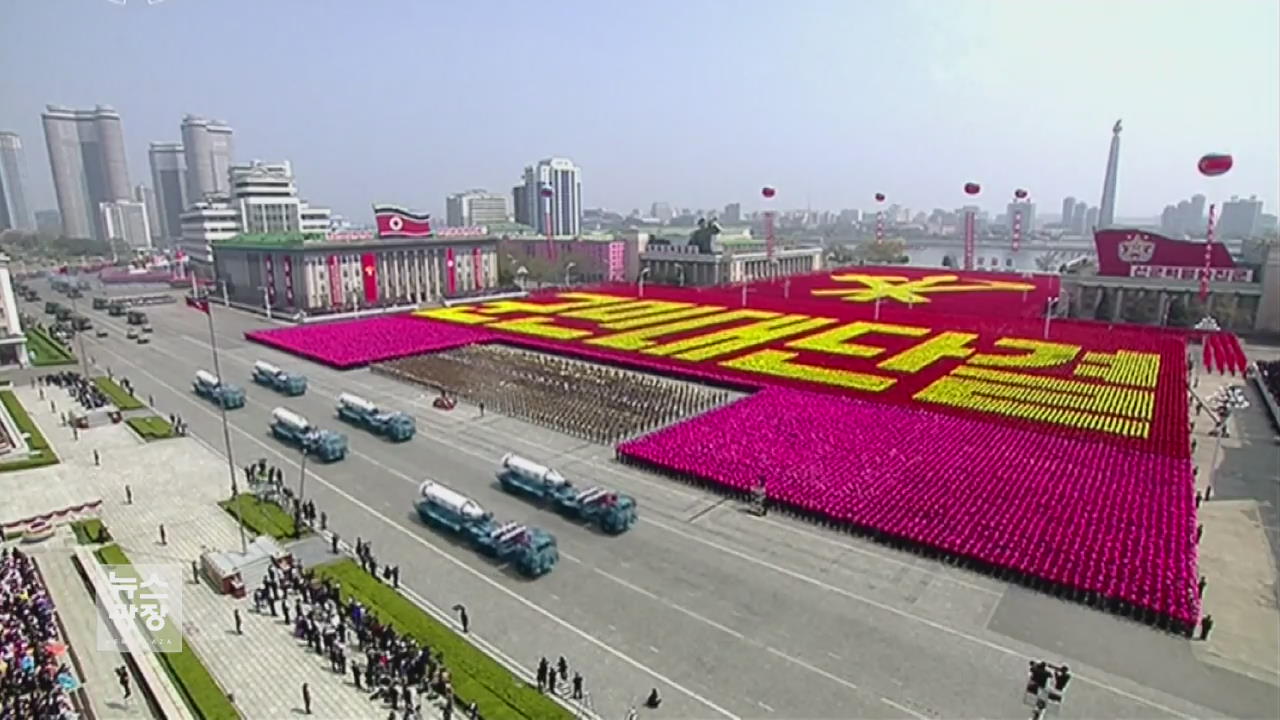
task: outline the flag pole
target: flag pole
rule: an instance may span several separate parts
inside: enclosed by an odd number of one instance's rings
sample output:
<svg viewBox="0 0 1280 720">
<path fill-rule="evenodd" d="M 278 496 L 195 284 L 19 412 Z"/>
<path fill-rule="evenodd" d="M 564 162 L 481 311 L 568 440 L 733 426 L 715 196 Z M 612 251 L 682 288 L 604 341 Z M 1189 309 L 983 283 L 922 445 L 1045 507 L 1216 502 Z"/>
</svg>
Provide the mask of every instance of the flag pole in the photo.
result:
<svg viewBox="0 0 1280 720">
<path fill-rule="evenodd" d="M 241 554 L 247 553 L 247 544 L 242 507 L 242 494 L 237 491 L 237 482 L 235 464 L 233 458 L 225 403 L 220 399 L 218 403 L 220 411 L 221 421 L 231 486 L 235 499 L 235 513 L 237 517 L 241 548 Z M 215 374 L 221 387 L 223 383 L 221 376 L 218 355 L 214 322 L 212 314 L 212 305 L 206 296 L 202 301 L 204 311 L 207 317 L 210 343 Z M 193 288 L 195 282 L 193 274 Z M 201 300 L 197 295 L 197 301 Z"/>
</svg>

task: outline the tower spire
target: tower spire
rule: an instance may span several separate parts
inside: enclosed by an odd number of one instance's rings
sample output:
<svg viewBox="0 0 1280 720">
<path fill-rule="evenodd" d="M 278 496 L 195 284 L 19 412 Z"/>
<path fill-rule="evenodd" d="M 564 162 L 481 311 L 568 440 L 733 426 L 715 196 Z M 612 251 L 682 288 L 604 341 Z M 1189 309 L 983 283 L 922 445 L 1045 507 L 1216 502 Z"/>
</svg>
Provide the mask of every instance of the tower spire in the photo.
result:
<svg viewBox="0 0 1280 720">
<path fill-rule="evenodd" d="M 1114 225 L 1115 206 L 1120 140 L 1120 135 L 1122 128 L 1122 122 L 1118 118 L 1113 127 L 1113 135 L 1111 140 L 1096 229 L 1104 229 Z"/>
</svg>

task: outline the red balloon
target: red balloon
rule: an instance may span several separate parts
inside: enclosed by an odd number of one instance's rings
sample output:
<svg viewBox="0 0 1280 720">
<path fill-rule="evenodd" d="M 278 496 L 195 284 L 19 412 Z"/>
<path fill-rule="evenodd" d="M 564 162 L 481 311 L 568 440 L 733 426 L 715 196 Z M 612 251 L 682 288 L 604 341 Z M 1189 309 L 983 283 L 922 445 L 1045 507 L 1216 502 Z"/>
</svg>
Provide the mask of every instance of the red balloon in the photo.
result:
<svg viewBox="0 0 1280 720">
<path fill-rule="evenodd" d="M 981 188 L 979 184 L 973 182 L 969 182 L 964 185 L 964 192 L 969 195 L 976 195 L 980 192 Z"/>
<path fill-rule="evenodd" d="M 1203 156 L 1198 162 L 1198 169 L 1201 174 L 1208 176 L 1216 176 L 1224 174 L 1230 170 L 1233 166 L 1233 157 L 1229 154 L 1210 153 Z"/>
<path fill-rule="evenodd" d="M 876 193 L 875 196 L 875 200 L 878 202 L 883 202 L 886 198 L 885 194 L 881 193 Z"/>
<path fill-rule="evenodd" d="M 1017 199 L 1023 199 L 1027 197 L 1028 191 L 1022 188 L 1015 190 L 1014 194 Z"/>
<path fill-rule="evenodd" d="M 770 186 L 764 186 L 761 191 L 762 196 L 766 198 L 773 198 L 776 194 L 776 189 Z"/>
</svg>

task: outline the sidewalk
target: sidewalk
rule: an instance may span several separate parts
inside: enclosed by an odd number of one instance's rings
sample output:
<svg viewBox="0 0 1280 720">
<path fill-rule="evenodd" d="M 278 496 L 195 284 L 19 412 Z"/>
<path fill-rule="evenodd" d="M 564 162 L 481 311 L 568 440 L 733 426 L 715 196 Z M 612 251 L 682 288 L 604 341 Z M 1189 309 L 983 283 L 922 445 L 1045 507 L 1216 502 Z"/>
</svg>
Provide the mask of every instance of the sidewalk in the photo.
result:
<svg viewBox="0 0 1280 720">
<path fill-rule="evenodd" d="M 1229 454 L 1238 473 L 1242 468 L 1256 468 L 1260 473 L 1276 472 L 1275 445 L 1245 442 L 1250 433 L 1243 426 L 1253 424 L 1257 419 L 1251 415 L 1267 412 L 1263 407 L 1253 406 L 1233 414 L 1226 423 L 1230 434 L 1222 440 L 1213 469 L 1214 451 L 1218 438 L 1209 434 L 1214 422 L 1207 412 L 1193 417 L 1193 438 L 1198 442 L 1192 458 L 1199 471 L 1195 485 L 1202 495 L 1216 478 L 1213 498 L 1202 503 L 1197 516 L 1205 531 L 1199 547 L 1199 572 L 1207 581 L 1201 614 L 1212 614 L 1215 623 L 1208 641 L 1192 643 L 1198 659 L 1273 684 L 1280 684 L 1280 611 L 1275 604 L 1277 571 L 1258 501 L 1244 498 L 1227 499 L 1225 485 L 1236 482 L 1225 470 Z M 1201 373 L 1197 393 L 1205 401 L 1221 387 L 1247 384 L 1241 377 Z"/>
<path fill-rule="evenodd" d="M 181 565 L 183 578 L 190 578 L 189 564 L 205 549 L 239 550 L 239 532 L 234 519 L 215 505 L 230 493 L 225 459 L 190 437 L 143 443 L 123 424 L 81 431 L 78 442 L 31 388 L 19 388 L 17 395 L 63 461 L 58 465 L 22 473 L 16 479 L 0 478 L 0 492 L 27 508 L 57 505 L 68 497 L 103 497 L 103 519 L 116 540 L 134 563 L 173 563 Z M 184 632 L 188 641 L 246 718 L 280 718 L 302 713 L 301 685 L 309 683 L 316 718 L 383 718 L 388 711 L 354 689 L 349 676 L 337 677 L 328 668 L 327 659 L 310 652 L 292 637 L 282 619 L 253 613 L 252 603 L 217 594 L 206 584 L 183 583 L 182 607 Z M 62 411 L 71 401 L 60 390 L 46 391 Z M 240 609 L 244 635 L 234 633 L 233 609 Z M 441 715 L 437 708 L 424 706 L 423 717 L 433 720 Z M 132 488 L 134 504 L 124 504 L 124 485 Z M 164 524 L 168 543 L 159 544 L 159 525 Z M 101 454 L 101 467 L 94 467 L 93 450 Z"/>
<path fill-rule="evenodd" d="M 70 547 L 76 541 L 68 528 L 61 528 L 57 536 L 41 543 L 30 553 L 36 560 L 66 631 L 66 640 L 75 653 L 83 674 L 80 679 L 84 686 L 95 716 L 100 719 L 117 718 L 154 718 L 147 703 L 136 689 L 133 697 L 127 704 L 124 700 L 114 672 L 115 668 L 126 665 L 121 653 L 99 650 L 96 639 L 98 611 L 73 564 L 73 553 Z"/>
</svg>

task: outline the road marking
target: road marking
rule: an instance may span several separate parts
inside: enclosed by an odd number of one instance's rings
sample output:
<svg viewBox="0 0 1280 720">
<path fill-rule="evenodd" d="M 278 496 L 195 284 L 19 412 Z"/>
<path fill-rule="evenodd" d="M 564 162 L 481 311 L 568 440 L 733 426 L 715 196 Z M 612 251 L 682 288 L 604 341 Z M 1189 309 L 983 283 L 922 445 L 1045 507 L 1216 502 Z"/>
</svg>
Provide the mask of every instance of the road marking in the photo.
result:
<svg viewBox="0 0 1280 720">
<path fill-rule="evenodd" d="M 765 567 L 787 576 L 863 603 L 892 614 L 905 618 L 1009 656 L 1023 658 L 1026 654 L 1014 649 L 933 620 L 824 582 L 798 572 L 752 556 L 710 540 L 693 535 L 650 518 L 646 523 L 661 527 L 675 534 L 716 549 L 750 563 Z M 1168 707 L 1160 703 L 1144 698 L 1103 681 L 1077 674 L 1077 678 L 1087 683 L 1177 717 L 1192 720 L 1191 716 Z"/>
<path fill-rule="evenodd" d="M 660 651 L 657 647 L 650 645 L 647 647 L 654 653 L 659 655 Z"/>
<path fill-rule="evenodd" d="M 622 578 L 618 577 L 598 568 L 592 568 L 595 572 L 624 587 L 711 626 L 740 640 L 751 642 L 740 632 L 667 600 Z"/>
<path fill-rule="evenodd" d="M 841 656 L 835 653 L 831 652 L 827 652 L 827 655 L 833 659 L 838 660 L 842 660 Z"/>
<path fill-rule="evenodd" d="M 756 704 L 768 712 L 775 712 L 774 708 L 761 701 L 755 700 Z"/>
<path fill-rule="evenodd" d="M 882 696 L 881 701 L 886 704 L 905 713 L 918 720 L 932 720 L 932 719 L 911 709 Z"/>
<path fill-rule="evenodd" d="M 768 652 L 800 666 L 810 671 L 854 691 L 859 687 L 853 683 L 811 664 L 787 654 L 770 646 L 764 647 Z"/>
<path fill-rule="evenodd" d="M 783 523 L 767 518 L 757 518 L 758 521 L 796 534 L 801 535 L 882 561 L 915 570 L 973 590 L 998 597 L 1003 596 L 1003 592 L 975 584 L 954 576 L 924 567 L 864 548 L 810 531 L 803 528 Z"/>
<path fill-rule="evenodd" d="M 506 587 L 446 552 L 330 482 L 309 470 L 308 475 L 348 502 L 382 521 L 401 534 L 520 604 L 637 669 L 663 682 L 721 715 L 732 720 L 742 720 L 738 716 L 702 695 L 633 658 Z M 169 389 L 206 414 L 217 419 L 219 414 L 170 385 L 145 369 L 135 365 L 138 371 L 160 385 Z M 291 467 L 300 467 L 293 459 L 239 427 L 229 423 L 230 427 Z M 131 364 L 124 356 L 107 348 L 110 354 Z M 658 649 L 650 647 L 656 654 Z"/>
</svg>

